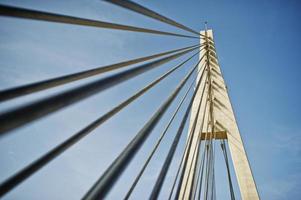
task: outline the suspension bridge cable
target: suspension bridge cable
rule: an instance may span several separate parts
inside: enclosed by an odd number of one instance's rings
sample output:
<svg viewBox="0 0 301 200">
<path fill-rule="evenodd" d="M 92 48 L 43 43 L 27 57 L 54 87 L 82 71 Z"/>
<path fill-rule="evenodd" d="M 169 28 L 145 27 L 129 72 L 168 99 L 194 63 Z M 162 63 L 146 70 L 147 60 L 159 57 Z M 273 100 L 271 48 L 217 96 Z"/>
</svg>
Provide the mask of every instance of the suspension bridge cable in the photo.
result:
<svg viewBox="0 0 301 200">
<path fill-rule="evenodd" d="M 215 171 L 213 174 L 213 187 L 212 191 L 213 189 L 212 194 L 212 200 L 216 200 L 216 190 L 215 177 Z"/>
<path fill-rule="evenodd" d="M 189 196 L 190 198 L 194 199 L 195 197 L 196 186 L 195 185 L 198 181 L 198 176 L 196 179 L 196 174 L 197 166 L 200 165 L 196 162 L 199 162 L 199 155 L 201 148 L 201 135 L 197 138 L 200 140 L 199 144 L 197 148 L 198 148 L 196 158 L 194 169 L 192 180 L 192 187 L 190 187 L 190 191 Z M 208 100 L 207 102 L 208 94 L 206 98 L 206 103 L 204 109 L 203 120 L 206 119 L 205 118 L 205 114 L 207 107 Z M 203 134 L 202 133 L 204 126 L 204 122 L 205 121 L 203 121 L 201 127 L 200 125 L 199 134 Z M 188 178 L 190 173 L 192 166 L 191 164 L 189 171 Z M 188 182 L 187 181 L 185 187 L 184 192 L 186 189 L 186 187 Z M 203 87 L 205 88 L 205 87 L 207 84 Z M 196 183 L 195 182 L 196 180 Z"/>
<path fill-rule="evenodd" d="M 175 184 L 176 186 L 177 179 L 183 163 L 186 151 L 187 151 L 189 145 L 188 145 L 190 142 L 192 138 L 193 134 L 191 134 L 192 132 L 191 130 L 189 133 L 189 136 L 184 149 L 181 159 L 181 161 L 178 168 L 173 184 L 170 192 L 169 197 L 168 199 L 171 200 L 172 195 L 174 190 Z M 196 119 L 193 120 L 196 121 Z"/>
<path fill-rule="evenodd" d="M 108 112 L 97 119 L 65 141 L 58 145 L 47 153 L 42 156 L 41 157 L 25 167 L 21 170 L 0 184 L 0 197 L 4 195 L 33 174 L 59 155 L 76 143 L 85 136 L 91 132 L 103 123 L 109 119 L 146 92 L 171 74 L 190 60 L 200 52 L 197 52 L 164 74 L 160 77 L 149 84 L 121 103 L 112 109 Z"/>
<path fill-rule="evenodd" d="M 202 123 L 199 131 L 199 133 L 203 134 L 202 133 L 204 127 L 204 124 L 206 113 L 208 102 L 207 100 L 208 96 L 209 95 L 207 95 L 205 103 L 204 112 L 202 119 Z M 183 195 L 184 196 L 187 184 L 186 183 Z M 189 198 L 191 198 L 191 193 L 190 191 Z M 195 193 L 193 197 L 192 199 L 194 199 L 195 195 Z M 186 177 L 189 177 L 189 173 L 188 176 Z M 201 144 L 201 141 L 200 142 Z"/>
<path fill-rule="evenodd" d="M 188 152 L 185 154 L 185 158 L 183 163 L 183 167 L 179 181 L 175 197 L 175 199 L 178 199 L 180 194 L 180 192 L 182 189 L 183 181 L 185 174 L 188 160 L 191 149 L 192 141 L 191 139 L 189 146 Z M 187 182 L 186 182 L 182 195 L 182 199 L 185 194 L 186 186 L 187 186 Z M 193 152 L 193 156 L 192 157 L 194 158 L 195 151 L 196 147 L 195 147 Z M 189 171 L 188 175 L 186 176 L 189 177 L 190 173 L 190 171 L 191 167 L 188 171 Z M 192 135 L 195 131 L 195 127 L 194 130 L 192 133 Z M 180 168 L 181 164 L 179 167 Z M 176 179 L 175 180 L 176 182 Z"/>
<path fill-rule="evenodd" d="M 209 184 L 213 184 L 212 175 L 213 177 L 214 170 L 213 165 L 212 167 L 214 161 L 213 154 L 213 147 L 212 143 L 215 134 L 214 123 L 214 119 L 213 100 L 212 81 L 211 73 L 211 66 L 209 54 L 209 42 L 206 36 L 205 40 L 206 48 L 206 57 L 208 72 L 208 76 L 209 88 L 208 93 L 210 101 L 209 112 L 210 121 L 207 122 L 210 123 L 211 128 L 211 132 L 209 142 L 208 140 L 209 146 L 209 162 L 207 163 L 206 164 L 207 171 L 206 176 L 206 187 L 204 199 L 208 199 L 209 190 L 210 188 L 212 189 Z M 207 23 L 205 23 L 205 35 L 208 36 L 207 29 Z"/>
<path fill-rule="evenodd" d="M 85 200 L 92 200 L 101 198 L 105 198 L 105 197 L 117 180 L 122 173 L 145 141 L 148 137 L 153 129 L 167 110 L 180 91 L 187 81 L 191 76 L 197 67 L 199 62 L 193 67 L 193 68 L 185 77 L 176 88 L 152 116 L 150 119 L 140 130 L 127 146 L 111 164 L 105 171 L 103 174 L 95 183 L 86 194 L 83 198 Z"/>
<path fill-rule="evenodd" d="M 214 124 L 211 121 L 211 126 L 213 126 L 211 129 L 211 136 L 210 134 L 209 145 L 209 159 L 208 174 L 208 181 L 206 186 L 208 191 L 207 194 L 208 195 L 211 195 L 209 199 L 213 199 L 214 198 L 215 180 L 215 164 L 214 166 L 215 160 L 215 139 L 216 135 L 215 132 L 212 134 L 213 133 L 212 130 L 214 130 Z M 208 196 L 207 197 L 208 200 Z"/>
<path fill-rule="evenodd" d="M 207 168 L 209 155 L 208 146 L 208 140 L 210 139 L 208 134 L 209 130 L 209 108 L 210 109 L 208 106 L 208 112 L 207 111 L 207 106 L 205 110 L 203 110 L 207 113 L 207 122 L 206 129 L 205 136 L 204 140 L 205 138 L 204 154 L 205 154 L 204 161 L 205 162 L 206 159 L 206 170 L 205 174 L 207 172 Z M 204 168 L 203 166 L 202 173 L 200 183 L 199 194 L 198 192 L 199 200 L 201 197 L 202 186 L 203 178 L 203 172 Z M 207 103 L 206 105 L 208 105 L 208 101 L 210 104 L 209 100 L 210 102 L 209 95 L 209 84 L 208 82 L 210 81 L 207 81 L 208 86 Z M 206 63 L 206 67 L 208 71 L 208 63 Z M 204 180 L 206 184 L 206 177 L 205 175 L 205 180 Z M 205 118 L 205 113 L 204 116 Z M 202 164 L 204 165 L 204 163 Z M 204 192 L 205 194 L 205 191 Z"/>
<path fill-rule="evenodd" d="M 209 157 L 210 154 L 209 149 L 209 143 L 210 137 L 208 133 L 209 131 L 210 118 L 209 109 L 211 108 L 208 108 L 207 123 L 205 137 L 205 143 L 206 159 L 206 164 L 205 168 L 206 168 L 204 179 L 205 179 L 204 182 L 204 199 L 207 199 L 205 198 L 206 194 L 206 189 L 208 174 L 208 169 L 210 168 L 208 168 L 210 160 Z M 209 95 L 209 91 L 208 94 L 208 101 L 210 101 Z M 208 83 L 208 87 L 209 89 L 209 85 Z"/>
<path fill-rule="evenodd" d="M 0 15 L 4 16 L 15 17 L 19 18 L 36 20 L 68 24 L 85 26 L 101 28 L 120 30 L 127 31 L 147 33 L 154 34 L 174 36 L 180 37 L 191 38 L 199 38 L 197 37 L 180 34 L 162 31 L 157 30 L 125 25 L 114 23 L 105 22 L 105 21 L 87 19 L 65 15 L 59 14 L 28 9 L 4 5 L 0 5 Z"/>
<path fill-rule="evenodd" d="M 205 141 L 204 151 L 203 155 L 204 153 L 202 160 L 203 158 L 202 171 L 202 172 L 200 184 L 200 190 L 201 190 L 202 184 L 203 174 L 204 164 L 205 160 L 206 152 L 208 149 L 206 144 L 208 139 L 207 135 L 209 126 L 208 123 L 209 125 L 209 113 L 207 116 L 207 123 L 208 121 L 205 135 L 205 139 L 204 137 Z M 203 124 L 204 124 L 205 114 L 204 112 L 203 120 Z M 207 94 L 207 102 L 205 103 L 208 103 L 208 98 L 209 94 Z M 204 110 L 206 113 L 207 108 L 206 106 Z M 199 191 L 200 194 L 202 192 L 200 191 Z M 203 130 L 204 126 L 203 128 L 200 130 Z M 206 164 L 207 166 L 207 162 L 206 160 Z M 194 195 L 193 200 L 195 196 L 196 195 Z M 208 152 L 207 155 L 208 157 Z M 207 107 L 207 104 L 206 105 Z M 196 193 L 196 190 L 195 191 Z M 191 196 L 191 193 L 190 194 Z"/>
<path fill-rule="evenodd" d="M 139 4 L 129 0 L 103 0 L 127 9 L 143 15 L 157 20 L 173 26 L 181 29 L 187 31 L 196 35 L 200 35 L 200 33 L 189 28 L 173 20 L 166 17 L 143 6 L 139 5 Z"/>
<path fill-rule="evenodd" d="M 212 150 L 211 146 L 212 142 L 212 134 L 210 134 L 208 139 L 206 135 L 206 143 L 207 144 L 205 144 L 207 152 L 206 170 L 205 178 L 204 199 L 208 200 L 209 188 L 208 190 L 210 182 L 211 181 L 210 176 L 211 172 L 212 156 Z M 207 136 L 208 134 L 209 128 L 209 124 L 211 124 L 212 117 L 211 119 L 209 113 L 208 118 L 207 130 L 206 134 Z"/>
<path fill-rule="evenodd" d="M 195 45 L 122 62 L 110 65 L 46 80 L 0 91 L 0 102 L 58 86 L 124 67 L 174 53 L 175 54 L 136 67 L 92 82 L 42 99 L 16 108 L 0 114 L 0 138 L 8 132 L 61 109 L 121 83 L 203 46 L 204 45 Z M 152 116 L 116 159 L 111 164 L 83 198 L 84 200 L 97 199 L 105 197 L 151 133 L 151 132 L 183 88 L 203 58 L 203 56 L 183 79 L 166 100 Z M 112 109 L 65 141 L 0 184 L 0 197 L 8 192 L 36 172 L 100 125 L 120 111 L 198 54 L 196 53 L 164 74 Z M 208 142 L 204 149 L 204 155 L 207 151 L 206 188 L 205 198 L 216 199 L 215 170 L 215 125 L 213 116 L 211 70 L 209 58 L 216 64 L 216 54 L 212 54 L 215 48 L 211 38 L 207 37 L 207 27 L 205 36 L 187 27 L 161 15 L 132 1 L 110 0 L 104 0 L 163 22 L 206 38 L 208 71 L 210 82 L 211 103 L 208 118 L 207 130 L 205 138 L 207 138 L 209 123 L 211 124 L 211 134 Z M 81 18 L 34 10 L 2 5 L 0 3 L 0 15 L 5 16 L 85 26 L 114 29 L 155 34 L 167 35 L 190 38 L 199 38 L 191 36 L 138 27 Z M 201 84 L 201 77 L 182 119 L 159 174 L 149 199 L 157 199 L 173 159 L 198 90 Z M 193 151 L 194 173 L 190 190 L 189 199 L 193 193 L 194 200 L 198 185 L 200 172 L 202 168 L 199 193 L 199 199 L 201 195 L 205 155 L 199 165 L 199 157 L 202 141 L 200 140 Z M 129 192 L 128 198 L 147 166 L 192 87 L 193 80 L 169 122 L 135 180 Z M 226 147 L 223 139 L 221 146 L 226 164 L 231 200 L 235 200 Z M 195 125 L 186 144 L 173 187 L 169 198 L 170 199 L 185 157 L 186 148 L 191 147 L 197 120 L 197 116 L 193 123 Z M 183 176 L 186 169 L 184 164 L 182 174 Z M 205 112 L 203 117 L 202 130 L 204 124 Z M 191 164 L 188 175 L 188 179 L 192 168 Z M 182 180 L 180 179 L 178 187 L 182 185 Z M 200 166 L 197 175 L 195 170 Z M 202 77 L 206 69 L 204 69 L 201 76 Z M 196 159 L 194 157 L 197 148 Z M 184 194 L 187 186 L 186 182 Z M 204 87 L 201 100 L 205 89 Z M 207 104 L 206 99 L 205 111 Z"/>
<path fill-rule="evenodd" d="M 206 191 L 207 187 L 206 189 L 207 179 L 208 164 L 209 160 L 209 145 L 207 144 L 205 145 L 206 157 L 206 164 L 205 168 L 204 183 L 204 191 L 203 195 L 204 193 L 203 197 L 204 195 L 204 200 L 207 198 L 205 198 L 206 196 Z"/>
<path fill-rule="evenodd" d="M 150 161 L 157 149 L 161 143 L 162 140 L 166 134 L 169 128 L 178 112 L 192 87 L 194 85 L 194 81 L 192 81 L 192 82 L 189 87 L 189 88 L 186 92 L 176 109 L 169 121 L 163 132 L 161 134 L 155 145 L 145 162 L 143 166 L 139 172 L 130 188 L 127 193 L 124 199 L 126 200 L 129 199 L 129 198 L 138 182 L 143 174 Z"/>
<path fill-rule="evenodd" d="M 194 200 L 197 194 L 198 188 L 197 190 L 198 187 L 198 184 L 200 184 L 199 190 L 200 190 L 201 190 L 202 184 L 203 173 L 204 169 L 205 157 L 205 146 L 204 149 L 203 156 L 201 156 L 201 161 L 200 166 L 198 172 L 196 184 L 196 188 L 194 191 L 193 197 L 192 200 L 193 198 Z M 198 195 L 198 197 L 196 199 L 198 199 L 200 199 L 200 195 Z M 199 194 L 202 192 L 200 191 L 199 192 L 198 194 Z"/>
<path fill-rule="evenodd" d="M 209 157 L 207 175 L 205 199 L 211 199 L 213 198 L 214 186 L 215 182 L 214 177 L 214 158 L 213 139 L 210 139 L 208 146 Z"/>
<path fill-rule="evenodd" d="M 208 112 L 207 121 L 207 129 L 205 135 L 205 147 L 204 152 L 207 152 L 206 157 L 206 166 L 205 183 L 204 198 L 208 200 L 207 194 L 208 196 L 208 184 L 210 180 L 209 174 L 213 170 L 209 170 L 211 169 L 212 161 L 212 140 L 214 129 L 213 120 L 214 122 L 213 114 L 212 95 L 211 70 L 209 58 L 208 54 L 209 52 L 209 47 L 208 49 L 209 40 L 208 42 L 207 38 L 205 43 L 207 48 L 206 54 L 207 60 L 206 64 L 208 72 L 208 89 L 209 103 L 210 103 Z M 198 196 L 201 197 L 201 191 L 202 187 L 203 177 L 201 179 L 200 185 L 199 192 Z M 209 125 L 211 125 L 211 133 L 209 139 L 208 137 L 209 129 Z M 207 27 L 206 29 L 206 37 L 207 35 Z M 203 172 L 202 171 L 202 175 L 203 176 Z"/>
<path fill-rule="evenodd" d="M 193 155 L 192 154 L 192 159 L 193 161 L 196 157 L 197 159 L 197 153 L 196 155 L 197 149 L 199 149 L 200 144 L 199 137 L 199 135 L 197 141 L 197 142 L 194 148 Z M 188 184 L 188 180 L 185 184 L 184 190 L 183 190 L 184 192 L 182 193 L 182 197 L 183 199 L 186 192 L 186 189 Z M 188 173 L 187 178 L 189 179 L 191 171 L 192 171 L 192 167 L 193 165 L 191 164 L 188 170 Z M 191 189 L 189 192 L 189 198 L 191 194 Z M 192 178 L 192 183 L 194 182 Z M 196 164 L 196 161 L 195 162 Z"/>
<path fill-rule="evenodd" d="M 73 89 L 68 90 L 64 92 L 48 97 L 36 101 L 32 103 L 27 104 L 6 112 L 0 115 L 0 137 L 12 130 L 35 120 L 43 117 L 49 114 L 59 110 L 72 104 L 96 94 L 107 89 L 119 84 L 136 76 L 177 58 L 181 56 L 198 48 L 199 47 L 195 47 L 173 55 L 147 63 L 125 71 L 117 73 L 113 75 L 103 78 Z"/>
<path fill-rule="evenodd" d="M 171 189 L 170 194 L 168 199 L 171 200 L 171 199 L 173 192 L 174 189 L 177 181 L 177 179 L 179 175 L 179 173 L 184 162 L 184 159 L 189 146 L 191 139 L 192 141 L 194 130 L 195 132 L 195 129 L 198 117 L 196 116 L 193 122 L 193 124 L 190 130 L 188 135 L 188 139 L 185 146 L 181 159 L 181 161 L 178 167 L 174 181 Z"/>
<path fill-rule="evenodd" d="M 199 143 L 196 156 L 196 160 L 194 165 L 192 181 L 191 181 L 192 186 L 190 188 L 189 197 L 193 199 L 195 198 L 196 185 L 198 180 L 198 173 L 196 172 L 200 170 L 196 170 L 200 167 L 201 162 L 200 159 L 200 155 L 202 144 L 201 138 L 202 130 L 202 128 L 199 133 L 199 138 L 198 136 Z"/>
<path fill-rule="evenodd" d="M 188 116 L 190 112 L 190 109 L 193 103 L 197 93 L 202 81 L 202 79 L 200 78 L 196 88 L 190 102 L 184 115 L 181 122 L 176 135 L 169 150 L 168 154 L 161 169 L 160 173 L 157 178 L 156 182 L 154 186 L 149 199 L 154 200 L 158 198 L 158 197 L 164 181 L 169 168 L 173 157 L 175 153 L 179 140 L 183 132 L 185 124 L 187 120 Z M 200 77 L 203 77 L 205 71 L 204 69 Z M 202 57 L 199 62 L 200 63 L 201 62 L 203 57 Z"/>
<path fill-rule="evenodd" d="M 199 149 L 200 142 L 199 137 L 196 142 L 196 144 L 193 151 L 192 158 L 192 162 L 196 157 L 197 159 L 197 154 L 196 154 L 198 147 Z M 192 169 L 193 164 L 191 164 L 188 171 L 187 179 L 189 179 Z M 186 189 L 188 185 L 188 180 L 185 184 L 184 191 L 182 195 L 182 197 L 183 199 L 186 193 Z M 189 190 L 189 194 L 190 196 L 190 192 Z"/>
<path fill-rule="evenodd" d="M 211 200 L 214 200 L 215 196 L 215 142 L 212 145 L 212 154 L 211 158 L 212 156 L 211 167 L 211 179 L 210 177 L 211 183 Z M 214 140 L 213 140 L 212 141 L 216 141 Z"/>
<path fill-rule="evenodd" d="M 182 119 L 180 126 L 174 139 L 168 153 L 156 182 L 149 199 L 154 200 L 156 200 L 157 199 L 159 195 L 164 181 L 169 168 L 174 155 L 179 142 L 180 138 L 182 134 L 188 117 L 190 112 L 190 109 L 192 105 L 194 99 L 195 98 L 191 99 L 190 103 L 186 110 L 186 111 Z M 196 94 L 196 90 L 195 93 L 193 94 Z"/>
<path fill-rule="evenodd" d="M 209 195 L 211 195 L 211 199 L 213 196 L 213 192 L 214 178 L 213 180 L 214 174 L 214 161 L 213 136 L 212 131 L 213 129 L 211 127 L 211 132 L 209 140 L 207 144 L 208 150 L 208 161 L 206 164 L 208 163 L 207 167 L 206 165 L 207 171 L 206 176 L 205 193 L 204 198 L 206 199 L 210 199 Z M 208 124 L 209 122 L 212 126 L 212 121 L 210 117 L 210 123 L 208 120 Z"/>
<path fill-rule="evenodd" d="M 190 153 L 192 143 L 192 139 L 189 144 L 188 153 L 183 152 L 185 153 L 185 158 L 183 163 L 183 167 L 180 177 L 176 193 L 175 198 L 176 199 L 178 199 L 180 194 L 182 183 L 183 185 L 183 181 L 185 173 L 189 155 Z M 193 132 L 190 134 L 193 134 L 195 132 L 196 124 L 197 121 L 195 121 L 192 127 L 193 127 Z M 208 78 L 208 71 L 207 74 L 205 82 L 205 84 Z M 199 107 L 197 111 L 197 113 L 198 115 L 200 108 L 200 104 Z M 203 118 L 202 123 L 204 123 L 204 119 Z M 204 53 L 203 57 L 205 55 Z M 205 67 L 204 67 L 205 69 L 207 68 Z M 203 96 L 203 91 L 202 94 Z M 195 116 L 197 117 L 199 116 Z M 205 89 L 205 86 L 204 87 Z"/>
<path fill-rule="evenodd" d="M 202 184 L 204 163 L 206 147 L 204 147 L 204 158 L 203 156 L 199 167 L 198 173 L 196 170 L 198 169 L 195 167 L 193 180 L 196 180 L 196 182 L 193 182 L 193 187 L 192 187 L 190 192 L 190 196 L 193 195 L 192 198 L 193 199 L 195 199 L 196 194 L 198 189 L 197 188 L 198 182 L 200 181 L 200 186 L 199 190 L 201 190 Z M 200 175 L 201 172 L 201 181 L 200 179 L 199 181 Z M 201 192 L 202 191 L 199 191 L 199 197 Z"/>
<path fill-rule="evenodd" d="M 212 147 L 211 154 L 212 154 L 211 157 L 210 174 L 210 182 L 211 180 L 210 185 L 211 183 L 210 190 L 211 198 L 212 200 L 214 199 L 215 191 L 215 147 L 214 149 L 215 145 L 215 141 L 214 143 L 210 145 L 212 146 L 211 149 Z"/>
<path fill-rule="evenodd" d="M 208 198 L 208 190 L 209 174 L 210 158 L 211 158 L 210 147 L 208 143 L 206 146 L 207 155 L 206 160 L 206 170 L 205 174 L 204 189 L 204 199 L 207 200 Z"/>
<path fill-rule="evenodd" d="M 37 82 L 0 91 L 0 102 L 8 100 L 26 95 L 36 92 L 48 89 L 75 81 L 101 74 L 107 72 L 119 69 L 138 63 L 146 61 L 163 56 L 189 49 L 199 46 L 200 45 L 195 45 L 168 51 L 159 53 L 151 55 L 145 57 L 141 57 L 117 63 L 88 70 L 62 76 Z"/>
<path fill-rule="evenodd" d="M 231 178 L 230 169 L 228 159 L 226 147 L 225 142 L 223 139 L 221 142 L 221 147 L 224 157 L 224 158 L 226 165 L 228 179 L 230 192 L 231 200 L 235 200 L 235 198 L 233 186 Z"/>
</svg>

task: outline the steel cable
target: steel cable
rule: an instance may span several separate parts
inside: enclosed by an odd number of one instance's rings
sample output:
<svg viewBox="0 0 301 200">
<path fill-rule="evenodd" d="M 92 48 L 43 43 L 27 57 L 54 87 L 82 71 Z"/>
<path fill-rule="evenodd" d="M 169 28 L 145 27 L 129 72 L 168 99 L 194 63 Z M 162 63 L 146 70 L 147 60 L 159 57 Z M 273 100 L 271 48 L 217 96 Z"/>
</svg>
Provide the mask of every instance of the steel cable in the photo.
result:
<svg viewBox="0 0 301 200">
<path fill-rule="evenodd" d="M 127 146 L 112 163 L 105 171 L 99 179 L 95 183 L 82 199 L 89 200 L 102 198 L 106 198 L 105 197 L 130 162 L 150 134 L 153 129 L 167 110 L 180 91 L 187 81 L 191 76 L 197 67 L 199 62 L 193 67 L 193 68 L 185 77 L 176 88 L 152 116 L 149 121 L 145 124 Z"/>
<path fill-rule="evenodd" d="M 28 9 L 4 5 L 0 5 L 0 15 L 19 18 L 36 20 L 68 24 L 85 26 L 101 28 L 120 30 L 127 31 L 147 33 L 154 34 L 174 36 L 180 37 L 191 38 L 200 38 L 198 37 L 168 32 L 151 29 L 144 28 L 133 26 L 124 25 L 115 23 L 111 23 L 103 21 L 98 20 L 94 20 L 76 17 L 65 15 L 47 12 L 39 11 L 31 9 Z"/>
<path fill-rule="evenodd" d="M 235 198 L 233 186 L 231 177 L 229 164 L 228 159 L 226 147 L 225 142 L 223 139 L 221 142 L 221 147 L 223 154 L 226 165 L 228 180 L 229 184 L 230 194 L 231 200 L 235 200 Z"/>
<path fill-rule="evenodd" d="M 200 35 L 201 34 L 196 31 L 192 30 L 192 29 L 185 26 L 173 20 L 166 17 L 143 6 L 139 5 L 139 4 L 129 0 L 103 0 L 127 9 L 138 13 L 149 17 L 165 23 L 181 29 L 187 31 L 196 35 Z"/>
<path fill-rule="evenodd" d="M 180 170 L 184 162 L 184 159 L 186 155 L 187 149 L 188 151 L 189 144 L 190 144 L 192 140 L 193 134 L 195 131 L 196 124 L 197 122 L 198 117 L 197 114 L 193 122 L 191 130 L 190 129 L 188 139 L 187 141 L 182 155 L 180 165 L 179 163 L 178 169 L 176 173 L 176 175 L 171 189 L 170 194 L 168 199 L 170 200 L 172 196 L 174 190 L 175 184 L 176 186 L 177 179 L 179 175 Z"/>
<path fill-rule="evenodd" d="M 41 91 L 62 85 L 69 83 L 86 78 L 87 78 L 107 72 L 123 68 L 124 67 L 146 61 L 166 55 L 170 54 L 175 53 L 202 45 L 195 45 L 168 51 L 159 53 L 151 55 L 145 57 L 141 57 L 121 62 L 88 70 L 75 73 L 49 79 L 21 86 L 0 91 L 0 102 L 8 100 L 26 95 Z"/>
<path fill-rule="evenodd" d="M 201 77 L 200 79 L 195 90 L 190 102 L 183 117 L 179 127 L 176 135 L 169 150 L 168 154 L 161 169 L 160 173 L 157 178 L 155 185 L 152 190 L 151 195 L 149 199 L 154 200 L 158 198 L 159 194 L 161 189 L 168 170 L 170 166 L 171 162 L 175 152 L 180 138 L 183 132 L 186 121 L 190 112 L 190 109 L 193 103 L 197 93 L 202 81 Z M 203 76 L 205 71 L 203 68 L 203 71 L 201 75 L 202 78 Z M 202 61 L 202 59 L 199 60 Z"/>
<path fill-rule="evenodd" d="M 192 142 L 192 140 L 191 140 L 189 145 L 188 152 L 185 156 L 184 162 L 183 165 L 183 170 L 182 170 L 178 185 L 175 197 L 175 199 L 178 199 L 180 194 L 181 188 L 183 182 L 184 176 L 185 173 L 188 160 L 188 154 L 190 153 Z M 193 131 L 192 133 L 196 132 L 195 131 L 196 123 L 196 121 L 194 125 L 193 123 Z M 200 98 L 203 98 L 205 87 L 205 85 L 202 92 L 202 97 Z M 203 115 L 202 124 L 204 124 L 204 122 L 205 114 Z M 208 77 L 208 71 L 207 74 L 205 82 L 206 84 Z M 197 112 L 197 114 L 198 114 L 200 110 L 200 104 Z M 206 54 L 202 55 L 205 56 L 205 55 Z M 207 68 L 205 67 L 204 67 L 205 69 Z M 196 117 L 198 117 L 197 115 Z M 207 99 L 206 100 L 207 102 Z M 206 104 L 207 106 L 207 103 Z M 183 194 L 184 196 L 184 193 Z"/>
<path fill-rule="evenodd" d="M 162 140 L 166 134 L 169 128 L 178 112 L 192 87 L 194 85 L 194 81 L 192 81 L 192 82 L 179 104 L 176 109 L 169 121 L 167 125 L 157 141 L 154 147 L 149 155 L 146 160 L 143 166 L 139 172 L 129 190 L 126 195 L 124 199 L 126 200 L 129 199 L 129 198 L 138 182 L 140 179 L 147 166 L 157 149 L 161 143 Z"/>
<path fill-rule="evenodd" d="M 16 128 L 20 127 L 33 121 L 40 118 L 44 117 L 49 114 L 59 110 L 72 104 L 89 97 L 114 86 L 119 84 L 136 76 L 152 69 L 177 58 L 181 56 L 198 48 L 199 47 L 194 47 L 196 48 L 189 49 L 182 52 L 147 63 L 125 71 L 120 72 L 115 74 L 72 89 L 60 93 L 55 95 L 38 100 L 32 103 L 27 104 L 0 114 L 0 137 L 12 130 Z"/>
<path fill-rule="evenodd" d="M 190 28 L 179 23 L 160 14 L 134 2 L 129 0 L 102 0 L 116 5 L 135 12 L 154 19 L 181 29 L 189 32 L 202 37 L 204 38 L 208 38 L 211 42 L 212 44 L 213 40 L 209 37 L 206 37 L 205 35 L 198 33 L 200 32 L 195 31 Z"/>
<path fill-rule="evenodd" d="M 116 106 L 108 112 L 97 119 L 65 141 L 58 145 L 56 147 L 49 151 L 38 159 L 28 165 L 0 184 L 0 197 L 4 195 L 26 179 L 36 172 L 66 150 L 76 143 L 85 136 L 91 132 L 103 123 L 109 119 L 146 92 L 167 77 L 176 70 L 182 66 L 199 53 L 197 52 L 167 72 L 157 79 L 152 82 L 118 105 Z"/>
</svg>

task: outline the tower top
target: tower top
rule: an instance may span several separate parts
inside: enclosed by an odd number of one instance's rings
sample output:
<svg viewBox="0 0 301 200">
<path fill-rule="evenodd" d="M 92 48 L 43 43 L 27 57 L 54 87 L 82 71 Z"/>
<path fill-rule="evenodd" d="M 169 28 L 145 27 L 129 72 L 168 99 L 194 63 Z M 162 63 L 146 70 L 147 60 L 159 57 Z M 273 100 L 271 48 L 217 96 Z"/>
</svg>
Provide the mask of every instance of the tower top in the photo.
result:
<svg viewBox="0 0 301 200">
<path fill-rule="evenodd" d="M 207 31 L 207 27 L 208 23 L 207 21 L 204 22 L 205 26 L 205 31 Z"/>
</svg>

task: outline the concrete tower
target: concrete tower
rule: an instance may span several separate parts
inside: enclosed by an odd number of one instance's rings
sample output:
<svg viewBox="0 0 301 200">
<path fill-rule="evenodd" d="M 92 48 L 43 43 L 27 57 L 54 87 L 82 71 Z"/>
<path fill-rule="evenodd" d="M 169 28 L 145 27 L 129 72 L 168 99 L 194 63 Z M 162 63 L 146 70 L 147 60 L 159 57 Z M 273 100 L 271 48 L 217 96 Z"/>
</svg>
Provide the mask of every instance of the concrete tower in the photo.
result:
<svg viewBox="0 0 301 200">
<path fill-rule="evenodd" d="M 204 57 L 202 61 L 199 65 L 199 69 L 208 65 L 210 68 L 210 79 L 203 78 L 192 107 L 190 122 L 189 133 L 191 132 L 193 122 L 194 122 L 199 105 L 201 101 L 200 110 L 195 129 L 193 133 L 190 151 L 187 149 L 186 153 L 189 152 L 188 158 L 181 188 L 179 199 L 190 199 L 191 195 L 190 191 L 195 190 L 193 182 L 194 170 L 189 170 L 190 166 L 194 169 L 197 156 L 193 157 L 193 152 L 200 138 L 204 140 L 207 132 L 207 137 L 211 132 L 215 134 L 210 136 L 216 139 L 227 139 L 232 161 L 233 163 L 242 199 L 245 200 L 257 200 L 259 197 L 255 183 L 248 160 L 244 146 L 236 121 L 227 90 L 227 88 L 222 75 L 215 50 L 213 39 L 213 33 L 211 29 L 206 31 L 201 31 L 201 35 L 206 35 L 212 39 L 209 40 L 201 39 L 201 44 L 208 44 L 208 55 L 204 55 L 206 51 L 200 51 L 200 58 Z M 207 126 L 210 113 L 210 101 L 213 108 L 211 112 L 213 116 L 213 130 Z M 208 98 L 209 88 L 208 86 L 211 82 L 212 93 L 211 98 Z M 206 100 L 208 100 L 208 105 L 206 106 Z M 204 95 L 201 94 L 204 88 Z M 202 126 L 202 121 L 204 121 L 204 126 Z"/>
</svg>

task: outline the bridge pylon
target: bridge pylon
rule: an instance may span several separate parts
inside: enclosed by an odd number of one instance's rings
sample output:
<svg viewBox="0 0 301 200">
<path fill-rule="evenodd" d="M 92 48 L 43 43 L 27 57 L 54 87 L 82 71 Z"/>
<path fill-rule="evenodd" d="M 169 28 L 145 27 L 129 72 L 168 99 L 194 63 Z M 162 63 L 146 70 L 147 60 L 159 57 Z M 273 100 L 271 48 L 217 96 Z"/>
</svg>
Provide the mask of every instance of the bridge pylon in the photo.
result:
<svg viewBox="0 0 301 200">
<path fill-rule="evenodd" d="M 199 65 L 199 71 L 206 67 L 207 79 L 199 76 L 197 82 L 201 80 L 201 85 L 192 106 L 190 122 L 187 143 L 191 143 L 186 150 L 186 162 L 184 161 L 182 173 L 182 179 L 179 184 L 177 199 L 194 199 L 196 194 L 200 192 L 201 199 L 209 199 L 209 196 L 215 195 L 215 189 L 213 186 L 215 180 L 214 173 L 214 142 L 221 142 L 222 148 L 226 147 L 223 145 L 227 143 L 231 155 L 229 157 L 232 161 L 242 199 L 245 200 L 258 200 L 259 196 L 244 146 L 236 120 L 223 76 L 220 68 L 214 43 L 212 30 L 206 30 L 200 32 L 208 38 L 201 38 L 200 42 L 205 48 L 200 53 L 200 58 L 204 58 Z M 203 167 L 203 174 L 197 173 Z"/>
</svg>

